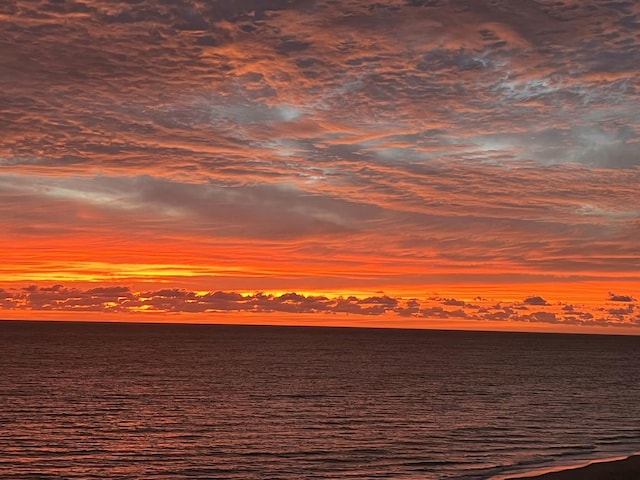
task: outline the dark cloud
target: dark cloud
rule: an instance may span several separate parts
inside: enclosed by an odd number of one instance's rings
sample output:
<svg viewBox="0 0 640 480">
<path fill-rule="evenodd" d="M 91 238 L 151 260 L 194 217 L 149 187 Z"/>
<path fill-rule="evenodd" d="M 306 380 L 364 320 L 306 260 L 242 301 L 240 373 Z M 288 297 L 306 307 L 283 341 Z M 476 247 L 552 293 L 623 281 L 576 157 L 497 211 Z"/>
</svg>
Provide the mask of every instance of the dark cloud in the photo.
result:
<svg viewBox="0 0 640 480">
<path fill-rule="evenodd" d="M 275 312 L 302 313 L 347 313 L 361 315 L 380 315 L 395 311 L 401 300 L 386 296 L 359 298 L 354 296 L 330 298 L 323 296 L 302 295 L 293 292 L 277 295 L 261 293 L 247 294 L 219 291 L 198 293 L 182 289 L 165 289 L 132 293 L 128 287 L 101 287 L 84 290 L 75 288 L 66 288 L 61 285 L 50 287 L 32 286 L 14 291 L 0 290 L 3 308 L 48 311 L 88 311 L 121 313 L 145 310 L 155 312 L 184 312 L 195 313 L 241 311 L 247 311 L 260 313 Z"/>
<path fill-rule="evenodd" d="M 611 315 L 623 316 L 634 312 L 634 305 L 632 304 L 627 304 L 627 306 L 623 308 L 616 308 L 608 309 L 607 312 Z"/>
<path fill-rule="evenodd" d="M 365 297 L 347 296 L 304 295 L 294 292 L 275 294 L 260 292 L 249 294 L 227 291 L 196 292 L 184 289 L 164 289 L 135 292 L 128 287 L 114 286 L 85 289 L 69 288 L 58 284 L 51 286 L 32 286 L 16 289 L 0 289 L 0 308 L 7 310 L 116 313 L 193 313 L 210 314 L 236 312 L 333 315 L 338 314 L 384 317 L 393 325 L 394 319 L 411 318 L 424 320 L 427 327 L 429 320 L 454 320 L 503 322 L 512 324 L 531 323 L 582 326 L 602 326 L 631 327 L 637 324 L 634 304 L 628 304 L 623 308 L 600 308 L 598 316 L 590 312 L 566 306 L 557 312 L 543 310 L 530 312 L 520 309 L 517 303 L 496 305 L 486 308 L 468 304 L 462 305 L 454 304 L 446 299 L 429 299 L 423 300 L 382 295 Z M 207 319 L 215 322 L 215 316 Z"/>
<path fill-rule="evenodd" d="M 546 323 L 558 323 L 562 320 L 559 319 L 555 313 L 551 312 L 536 312 L 529 315 L 528 314 L 528 318 L 532 321 Z"/>
<path fill-rule="evenodd" d="M 523 303 L 527 305 L 545 306 L 548 305 L 547 301 L 543 298 L 539 296 L 532 296 L 524 299 Z"/>
<path fill-rule="evenodd" d="M 609 301 L 620 302 L 632 302 L 636 299 L 628 295 L 617 295 L 611 292 L 609 294 Z"/>
<path fill-rule="evenodd" d="M 466 302 L 462 301 L 463 300 L 458 300 L 451 298 L 442 300 L 442 305 L 453 306 L 461 306 L 461 307 L 466 305 Z"/>
</svg>

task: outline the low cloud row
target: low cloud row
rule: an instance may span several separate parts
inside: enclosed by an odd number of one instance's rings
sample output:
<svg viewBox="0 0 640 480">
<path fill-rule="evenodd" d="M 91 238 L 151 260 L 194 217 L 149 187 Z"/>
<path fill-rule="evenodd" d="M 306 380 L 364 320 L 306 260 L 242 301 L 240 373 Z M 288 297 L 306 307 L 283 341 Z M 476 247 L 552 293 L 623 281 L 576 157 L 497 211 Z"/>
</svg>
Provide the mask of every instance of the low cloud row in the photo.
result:
<svg viewBox="0 0 640 480">
<path fill-rule="evenodd" d="M 553 304 L 538 296 L 531 296 L 517 302 L 492 302 L 479 296 L 472 303 L 452 298 L 431 297 L 424 299 L 392 297 L 383 294 L 367 297 L 345 296 L 331 297 L 320 295 L 304 295 L 292 292 L 279 295 L 263 293 L 243 294 L 236 292 L 215 291 L 211 292 L 195 292 L 182 289 L 165 289 L 143 292 L 133 292 L 129 287 L 115 286 L 86 289 L 68 288 L 60 284 L 48 287 L 33 286 L 17 289 L 0 289 L 0 309 L 12 310 L 119 313 L 126 314 L 150 312 L 159 313 L 197 313 L 236 312 L 314 314 L 347 314 L 371 316 L 394 315 L 404 318 L 441 319 L 537 323 L 593 326 L 640 327 L 640 316 L 634 296 L 611 293 L 596 309 L 562 303 Z"/>
</svg>

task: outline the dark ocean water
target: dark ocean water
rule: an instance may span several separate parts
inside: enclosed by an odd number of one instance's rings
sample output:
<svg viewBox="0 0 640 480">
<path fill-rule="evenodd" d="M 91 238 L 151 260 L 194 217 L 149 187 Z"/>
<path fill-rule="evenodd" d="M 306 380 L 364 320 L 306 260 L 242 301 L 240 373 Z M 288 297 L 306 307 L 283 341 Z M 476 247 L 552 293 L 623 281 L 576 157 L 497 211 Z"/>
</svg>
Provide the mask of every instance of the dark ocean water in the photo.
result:
<svg viewBox="0 0 640 480">
<path fill-rule="evenodd" d="M 640 337 L 354 329 L 176 325 L 0 322 L 0 479 L 22 479 L 485 479 L 507 472 L 526 471 L 553 464 L 569 464 L 587 458 L 608 457 L 640 450 Z"/>
</svg>

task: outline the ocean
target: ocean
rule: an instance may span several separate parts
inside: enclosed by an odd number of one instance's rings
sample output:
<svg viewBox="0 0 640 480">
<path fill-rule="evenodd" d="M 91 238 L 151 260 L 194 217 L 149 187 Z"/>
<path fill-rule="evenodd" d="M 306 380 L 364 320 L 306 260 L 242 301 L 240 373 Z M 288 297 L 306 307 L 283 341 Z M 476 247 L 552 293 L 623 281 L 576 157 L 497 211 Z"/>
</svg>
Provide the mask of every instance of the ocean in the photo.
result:
<svg viewBox="0 0 640 480">
<path fill-rule="evenodd" d="M 438 479 L 480 480 L 547 467 L 627 454 L 640 450 L 640 337 L 514 333 L 298 327 L 42 322 L 0 322 L 0 479 Z"/>
</svg>

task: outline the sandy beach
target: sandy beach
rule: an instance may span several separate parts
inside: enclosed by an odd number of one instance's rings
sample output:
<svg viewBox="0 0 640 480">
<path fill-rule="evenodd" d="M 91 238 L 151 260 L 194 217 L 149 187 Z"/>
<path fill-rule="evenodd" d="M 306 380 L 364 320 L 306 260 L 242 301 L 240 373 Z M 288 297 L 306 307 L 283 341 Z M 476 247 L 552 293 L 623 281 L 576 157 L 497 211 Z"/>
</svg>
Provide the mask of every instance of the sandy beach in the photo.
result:
<svg viewBox="0 0 640 480">
<path fill-rule="evenodd" d="M 529 479 L 552 480 L 627 480 L 640 479 L 640 455 L 636 455 L 621 460 L 609 461 L 594 463 L 582 467 L 569 469 L 537 475 L 524 477 L 511 477 L 505 480 L 524 480 Z"/>
</svg>

